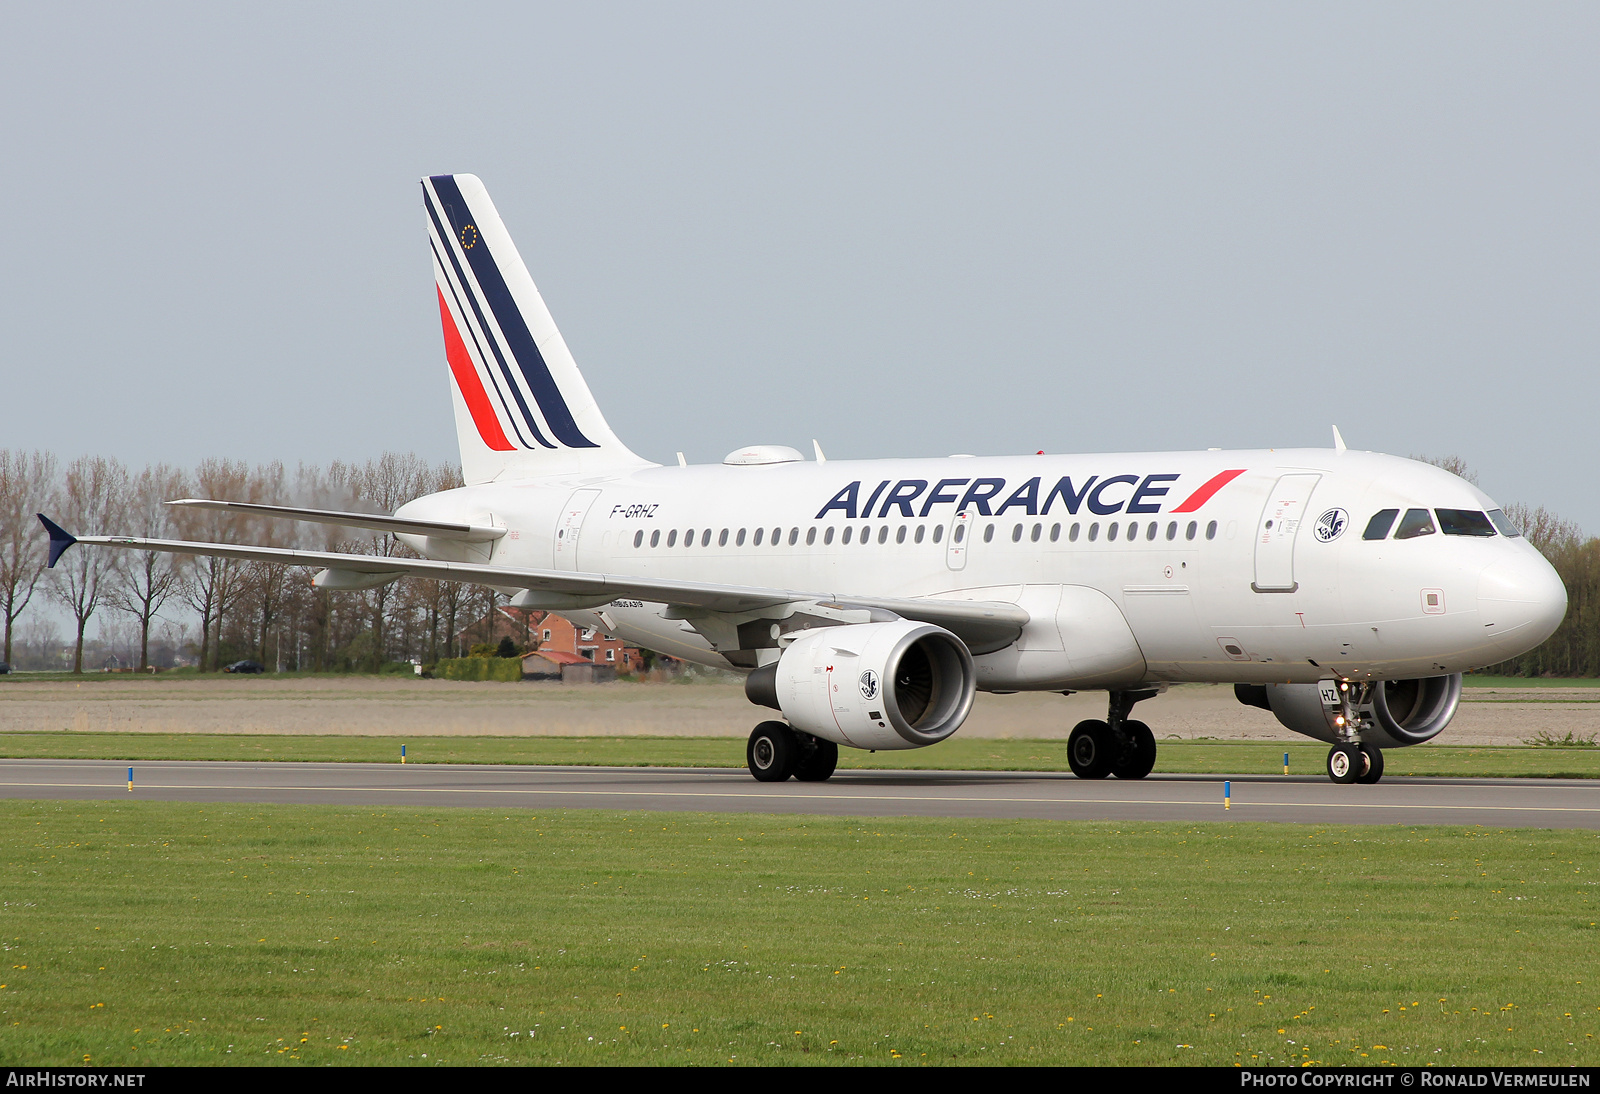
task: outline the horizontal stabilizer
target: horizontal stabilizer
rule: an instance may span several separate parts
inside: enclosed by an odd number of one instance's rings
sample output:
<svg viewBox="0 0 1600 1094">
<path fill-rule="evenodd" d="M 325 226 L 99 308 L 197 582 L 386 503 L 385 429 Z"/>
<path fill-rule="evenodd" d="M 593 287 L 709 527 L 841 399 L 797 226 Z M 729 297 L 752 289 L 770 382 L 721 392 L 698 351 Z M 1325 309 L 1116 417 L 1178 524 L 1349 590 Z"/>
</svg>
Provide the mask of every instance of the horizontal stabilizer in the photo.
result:
<svg viewBox="0 0 1600 1094">
<path fill-rule="evenodd" d="M 465 542 L 489 542 L 503 537 L 507 531 L 503 527 L 417 520 L 376 514 L 352 513 L 207 499 L 181 499 L 166 503 L 174 506 L 246 513 L 317 523 L 359 528 L 390 533 L 404 533 Z"/>
</svg>

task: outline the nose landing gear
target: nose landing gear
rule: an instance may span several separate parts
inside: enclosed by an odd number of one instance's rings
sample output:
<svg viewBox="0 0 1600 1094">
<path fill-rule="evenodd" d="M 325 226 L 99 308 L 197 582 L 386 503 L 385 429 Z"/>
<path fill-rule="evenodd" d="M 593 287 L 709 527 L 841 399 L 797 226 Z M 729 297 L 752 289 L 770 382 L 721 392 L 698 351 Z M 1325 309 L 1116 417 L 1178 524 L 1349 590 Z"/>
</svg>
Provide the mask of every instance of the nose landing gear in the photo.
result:
<svg viewBox="0 0 1600 1094">
<path fill-rule="evenodd" d="M 1134 704 L 1159 694 L 1155 689 L 1131 692 L 1110 692 L 1108 720 L 1085 720 L 1075 727 L 1068 739 L 1068 760 L 1071 770 L 1080 778 L 1101 779 L 1113 774 L 1120 779 L 1143 779 L 1153 769 L 1157 748 L 1153 733 L 1146 724 L 1127 718 Z"/>
<path fill-rule="evenodd" d="M 1326 762 L 1327 772 L 1331 781 L 1342 784 L 1358 783 L 1375 784 L 1381 779 L 1384 768 L 1382 752 L 1377 746 L 1359 740 L 1360 719 L 1352 703 L 1351 684 L 1345 680 L 1338 683 L 1339 712 L 1335 728 L 1341 740 L 1330 749 Z"/>
</svg>

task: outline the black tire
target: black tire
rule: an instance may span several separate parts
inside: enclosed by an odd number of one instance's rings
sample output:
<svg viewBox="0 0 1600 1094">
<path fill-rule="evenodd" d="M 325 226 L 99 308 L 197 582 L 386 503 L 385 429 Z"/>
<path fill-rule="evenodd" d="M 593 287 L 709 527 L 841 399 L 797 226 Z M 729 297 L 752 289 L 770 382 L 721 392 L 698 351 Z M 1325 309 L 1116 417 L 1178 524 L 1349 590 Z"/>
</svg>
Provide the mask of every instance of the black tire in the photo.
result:
<svg viewBox="0 0 1600 1094">
<path fill-rule="evenodd" d="M 797 780 L 807 782 L 822 782 L 828 780 L 836 769 L 838 758 L 838 747 L 836 743 L 819 738 L 811 737 L 794 770 L 794 776 Z"/>
<path fill-rule="evenodd" d="M 1332 782 L 1339 784 L 1350 784 L 1355 782 L 1361 773 L 1363 764 L 1360 748 L 1353 744 L 1339 744 L 1332 747 L 1328 754 L 1326 763 L 1328 776 Z"/>
<path fill-rule="evenodd" d="M 783 722 L 770 721 L 759 724 L 752 732 L 747 743 L 747 765 L 751 773 L 759 782 L 781 782 L 787 780 L 793 773 L 799 759 L 800 747 L 793 731 Z"/>
<path fill-rule="evenodd" d="M 1069 765 L 1074 774 L 1084 779 L 1103 779 L 1109 775 L 1118 756 L 1117 744 L 1107 723 L 1099 720 L 1085 720 L 1075 727 L 1068 739 L 1068 755 Z"/>
<path fill-rule="evenodd" d="M 1121 779 L 1141 779 L 1147 776 L 1153 769 L 1157 753 L 1157 746 L 1153 733 L 1145 723 L 1130 720 L 1126 722 L 1124 728 L 1127 739 L 1122 753 L 1112 768 L 1112 774 Z"/>
<path fill-rule="evenodd" d="M 1380 781 L 1384 770 L 1384 763 L 1382 751 L 1378 747 L 1368 744 L 1363 744 L 1359 747 L 1363 757 L 1362 770 L 1355 781 L 1362 784 L 1375 784 Z"/>
</svg>

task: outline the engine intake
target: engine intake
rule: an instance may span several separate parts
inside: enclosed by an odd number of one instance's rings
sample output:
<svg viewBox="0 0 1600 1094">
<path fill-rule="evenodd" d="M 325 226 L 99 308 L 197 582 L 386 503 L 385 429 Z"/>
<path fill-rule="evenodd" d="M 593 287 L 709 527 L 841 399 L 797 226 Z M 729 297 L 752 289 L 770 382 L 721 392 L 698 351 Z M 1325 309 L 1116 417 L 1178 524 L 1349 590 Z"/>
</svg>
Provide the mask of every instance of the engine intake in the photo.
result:
<svg viewBox="0 0 1600 1094">
<path fill-rule="evenodd" d="M 746 682 L 746 694 L 754 702 L 781 710 L 795 728 L 839 744 L 868 749 L 911 749 L 936 743 L 956 732 L 970 712 L 977 687 L 972 655 L 953 633 L 925 622 L 898 621 L 827 627 L 803 632 L 784 650 L 778 662 L 752 672 Z"/>
<path fill-rule="evenodd" d="M 1368 702 L 1354 707 L 1368 725 L 1361 733 L 1362 740 L 1381 747 L 1401 747 L 1423 743 L 1438 735 L 1451 721 L 1461 700 L 1462 676 L 1456 675 L 1384 682 L 1373 688 Z M 1236 696 L 1242 703 L 1270 710 L 1282 725 L 1296 732 L 1332 743 L 1337 740 L 1334 719 L 1339 711 L 1337 685 L 1330 680 L 1315 684 L 1235 685 Z"/>
</svg>

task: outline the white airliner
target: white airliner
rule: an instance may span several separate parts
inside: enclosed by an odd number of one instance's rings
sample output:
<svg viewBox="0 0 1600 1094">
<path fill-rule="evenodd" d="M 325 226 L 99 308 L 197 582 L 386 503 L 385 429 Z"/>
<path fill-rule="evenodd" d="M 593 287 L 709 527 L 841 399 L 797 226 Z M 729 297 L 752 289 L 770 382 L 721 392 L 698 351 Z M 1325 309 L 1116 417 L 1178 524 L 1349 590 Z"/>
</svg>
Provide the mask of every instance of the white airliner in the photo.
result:
<svg viewBox="0 0 1600 1094">
<path fill-rule="evenodd" d="M 961 728 L 976 692 L 1107 690 L 1108 719 L 1080 722 L 1068 739 L 1069 765 L 1082 778 L 1141 778 L 1153 769 L 1155 736 L 1129 712 L 1176 681 L 1233 682 L 1240 701 L 1268 709 L 1288 728 L 1331 744 L 1326 771 L 1335 782 L 1377 782 L 1384 748 L 1418 744 L 1440 734 L 1457 710 L 1463 671 L 1503 661 L 1542 643 L 1563 619 L 1567 596 L 1558 575 L 1483 492 L 1433 465 L 1380 454 L 1334 449 L 832 461 L 778 445 L 751 445 L 710 466 L 660 466 L 634 455 L 608 427 L 482 183 L 472 175 L 440 175 L 422 181 L 465 487 L 413 500 L 388 517 L 192 499 L 175 502 L 392 532 L 423 557 L 412 559 L 71 534 L 51 525 L 51 564 L 74 542 L 316 566 L 322 589 L 367 589 L 408 575 L 494 586 L 520 607 L 547 609 L 675 658 L 747 672 L 746 694 L 786 718 L 757 725 L 746 748 L 750 772 L 761 781 L 828 779 L 841 746 L 878 750 L 933 746 Z"/>
</svg>

